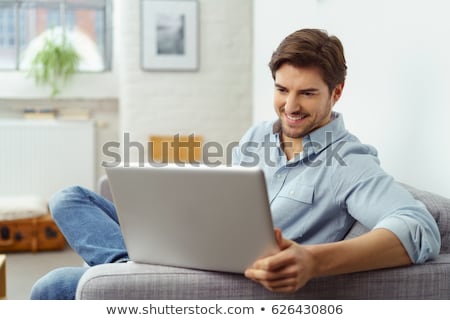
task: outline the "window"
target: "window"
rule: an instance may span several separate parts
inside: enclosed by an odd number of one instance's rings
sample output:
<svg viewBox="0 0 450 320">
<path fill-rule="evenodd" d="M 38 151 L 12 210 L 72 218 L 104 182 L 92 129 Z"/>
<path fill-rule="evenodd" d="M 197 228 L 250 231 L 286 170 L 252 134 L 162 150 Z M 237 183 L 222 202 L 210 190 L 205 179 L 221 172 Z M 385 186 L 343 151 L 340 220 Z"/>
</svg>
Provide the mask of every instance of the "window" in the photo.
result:
<svg viewBox="0 0 450 320">
<path fill-rule="evenodd" d="M 26 70 L 35 54 L 44 43 L 46 37 L 55 35 L 60 36 L 64 34 L 81 55 L 80 71 L 100 72 L 111 69 L 112 44 L 111 25 L 111 0 L 0 0 L 0 70 Z"/>
<path fill-rule="evenodd" d="M 16 36 L 14 24 L 15 24 L 15 12 L 13 7 L 4 4 L 0 1 L 0 69 L 11 69 L 15 68 L 15 46 Z"/>
</svg>

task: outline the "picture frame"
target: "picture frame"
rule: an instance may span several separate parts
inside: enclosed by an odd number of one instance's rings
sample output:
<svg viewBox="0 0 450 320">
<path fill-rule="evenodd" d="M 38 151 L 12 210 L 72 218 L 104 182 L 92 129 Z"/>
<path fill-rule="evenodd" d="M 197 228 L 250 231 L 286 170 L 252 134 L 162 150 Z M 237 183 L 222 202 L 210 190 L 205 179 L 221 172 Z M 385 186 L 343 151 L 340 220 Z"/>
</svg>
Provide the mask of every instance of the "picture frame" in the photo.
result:
<svg viewBox="0 0 450 320">
<path fill-rule="evenodd" d="M 141 0 L 141 68 L 145 71 L 198 71 L 198 0 Z"/>
</svg>

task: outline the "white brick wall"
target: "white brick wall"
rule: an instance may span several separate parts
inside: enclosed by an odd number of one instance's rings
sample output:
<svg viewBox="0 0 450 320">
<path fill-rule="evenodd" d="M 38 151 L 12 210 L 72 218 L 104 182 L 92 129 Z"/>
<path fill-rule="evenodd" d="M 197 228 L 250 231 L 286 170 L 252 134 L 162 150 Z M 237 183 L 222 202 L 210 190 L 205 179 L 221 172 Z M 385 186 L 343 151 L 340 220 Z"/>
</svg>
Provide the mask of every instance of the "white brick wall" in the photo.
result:
<svg viewBox="0 0 450 320">
<path fill-rule="evenodd" d="M 117 55 L 116 60 L 119 78 L 120 121 L 122 130 L 129 133 L 132 141 L 146 142 L 150 134 L 187 134 L 196 133 L 204 136 L 206 140 L 215 141 L 223 144 L 239 139 L 251 123 L 252 22 L 252 0 L 199 0 L 200 68 L 195 72 L 145 72 L 141 70 L 139 59 L 140 51 L 140 1 L 119 1 L 115 1 L 115 14 L 117 15 L 116 34 L 115 48 Z"/>
</svg>

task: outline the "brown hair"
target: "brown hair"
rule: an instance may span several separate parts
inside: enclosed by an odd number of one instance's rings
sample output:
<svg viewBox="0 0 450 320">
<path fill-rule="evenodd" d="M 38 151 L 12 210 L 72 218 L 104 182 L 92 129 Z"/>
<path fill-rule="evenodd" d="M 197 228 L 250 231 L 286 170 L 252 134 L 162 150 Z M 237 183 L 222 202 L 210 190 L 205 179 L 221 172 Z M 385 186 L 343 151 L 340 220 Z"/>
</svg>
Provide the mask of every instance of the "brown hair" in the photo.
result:
<svg viewBox="0 0 450 320">
<path fill-rule="evenodd" d="M 301 29 L 291 34 L 284 39 L 272 55 L 269 65 L 273 77 L 275 80 L 275 73 L 283 64 L 287 63 L 296 67 L 317 67 L 321 71 L 323 79 L 331 92 L 338 84 L 344 82 L 347 68 L 342 44 L 338 38 L 334 36 L 329 36 L 326 31 L 315 29 Z"/>
</svg>

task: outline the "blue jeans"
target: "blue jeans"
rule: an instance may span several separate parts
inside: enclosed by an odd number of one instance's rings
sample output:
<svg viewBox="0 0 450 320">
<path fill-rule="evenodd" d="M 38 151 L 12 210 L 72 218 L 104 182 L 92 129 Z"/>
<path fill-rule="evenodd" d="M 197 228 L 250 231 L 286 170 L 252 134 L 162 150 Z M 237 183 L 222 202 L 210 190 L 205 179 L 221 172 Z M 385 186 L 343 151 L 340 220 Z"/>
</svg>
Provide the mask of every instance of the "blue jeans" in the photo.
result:
<svg viewBox="0 0 450 320">
<path fill-rule="evenodd" d="M 55 194 L 51 199 L 49 203 L 50 212 L 70 246 L 78 253 L 89 266 L 108 263 L 128 261 L 128 255 L 120 228 L 115 208 L 112 202 L 89 190 L 78 186 L 74 186 L 65 189 Z M 56 269 L 43 276 L 32 286 L 30 299 L 74 299 L 78 282 L 88 267 L 78 266 L 80 267 L 67 267 Z"/>
</svg>

